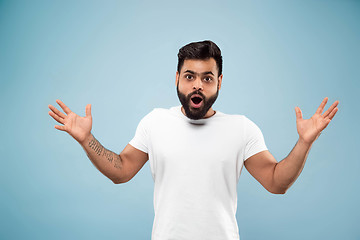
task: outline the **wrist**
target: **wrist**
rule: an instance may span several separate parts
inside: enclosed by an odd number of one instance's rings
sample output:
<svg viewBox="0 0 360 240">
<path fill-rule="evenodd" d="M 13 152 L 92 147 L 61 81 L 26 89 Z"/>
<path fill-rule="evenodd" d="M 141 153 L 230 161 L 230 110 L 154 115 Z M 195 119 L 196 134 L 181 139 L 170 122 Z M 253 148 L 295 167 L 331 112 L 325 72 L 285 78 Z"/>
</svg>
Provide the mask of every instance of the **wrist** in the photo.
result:
<svg viewBox="0 0 360 240">
<path fill-rule="evenodd" d="M 91 141 L 92 137 L 92 133 L 90 132 L 80 141 L 78 141 L 81 146 L 84 147 Z"/>
<path fill-rule="evenodd" d="M 298 143 L 299 144 L 306 147 L 311 147 L 311 145 L 312 145 L 314 141 L 309 141 L 304 139 L 300 137 L 299 136 Z"/>
</svg>

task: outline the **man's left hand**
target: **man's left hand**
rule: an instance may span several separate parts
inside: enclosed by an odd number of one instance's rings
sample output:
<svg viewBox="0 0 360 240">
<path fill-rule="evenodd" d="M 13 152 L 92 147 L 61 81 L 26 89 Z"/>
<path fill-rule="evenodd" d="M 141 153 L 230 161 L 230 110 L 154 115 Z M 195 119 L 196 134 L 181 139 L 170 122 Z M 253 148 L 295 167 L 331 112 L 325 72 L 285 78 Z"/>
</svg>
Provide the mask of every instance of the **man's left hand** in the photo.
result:
<svg viewBox="0 0 360 240">
<path fill-rule="evenodd" d="M 295 107 L 296 117 L 296 121 L 297 129 L 299 136 L 299 140 L 303 141 L 304 143 L 311 144 L 319 137 L 321 133 L 328 125 L 335 115 L 338 110 L 337 106 L 339 103 L 339 101 L 335 101 L 329 108 L 326 112 L 322 113 L 328 100 L 326 96 L 318 108 L 315 114 L 309 119 L 303 119 L 301 110 L 299 107 Z"/>
</svg>

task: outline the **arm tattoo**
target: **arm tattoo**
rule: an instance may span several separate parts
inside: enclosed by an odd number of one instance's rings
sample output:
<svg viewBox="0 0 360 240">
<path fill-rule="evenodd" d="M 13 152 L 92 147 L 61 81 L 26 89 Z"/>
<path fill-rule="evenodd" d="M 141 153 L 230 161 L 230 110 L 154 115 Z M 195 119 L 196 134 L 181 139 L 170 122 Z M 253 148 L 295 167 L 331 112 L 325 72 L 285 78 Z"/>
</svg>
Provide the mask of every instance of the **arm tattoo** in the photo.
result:
<svg viewBox="0 0 360 240">
<path fill-rule="evenodd" d="M 111 164 L 114 160 L 114 167 L 119 169 L 122 167 L 122 163 L 119 155 L 115 154 L 115 153 L 110 151 L 102 146 L 98 140 L 94 137 L 93 137 L 89 143 L 89 147 L 94 150 L 97 155 L 101 156 L 105 156 L 105 157 Z"/>
</svg>

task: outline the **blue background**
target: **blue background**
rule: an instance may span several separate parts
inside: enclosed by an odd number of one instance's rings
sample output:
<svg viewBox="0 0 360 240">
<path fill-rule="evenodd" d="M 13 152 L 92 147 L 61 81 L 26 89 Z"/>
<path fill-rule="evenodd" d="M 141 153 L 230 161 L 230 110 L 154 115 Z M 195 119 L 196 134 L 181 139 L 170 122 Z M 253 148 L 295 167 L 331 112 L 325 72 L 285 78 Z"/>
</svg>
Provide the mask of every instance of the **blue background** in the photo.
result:
<svg viewBox="0 0 360 240">
<path fill-rule="evenodd" d="M 85 1 L 4 1 L 0 2 L 0 130 L 1 134 L 0 199 L 0 239 L 150 239 L 154 214 L 153 207 L 153 183 L 148 162 L 129 183 L 115 185 L 94 167 L 79 144 L 66 133 L 54 129 L 55 122 L 48 114 L 48 103 L 57 106 L 55 100 L 60 99 L 79 115 L 85 115 L 85 104 L 92 103 L 93 133 L 105 147 L 119 154 L 131 139 L 141 118 L 156 107 L 168 108 L 180 104 L 176 94 L 175 79 L 178 49 L 189 42 L 210 39 L 219 45 L 224 57 L 223 84 L 214 109 L 225 113 L 246 115 L 262 129 L 268 148 L 278 161 L 287 156 L 297 141 L 294 107 L 299 105 L 305 118 L 311 117 L 324 97 L 329 96 L 329 103 L 340 100 L 338 113 L 311 150 L 302 174 L 285 195 L 274 195 L 266 191 L 244 168 L 238 186 L 238 209 L 237 216 L 241 239 L 360 239 L 359 182 L 359 109 L 358 105 L 360 53 L 360 1 L 186 1 Z"/>
</svg>

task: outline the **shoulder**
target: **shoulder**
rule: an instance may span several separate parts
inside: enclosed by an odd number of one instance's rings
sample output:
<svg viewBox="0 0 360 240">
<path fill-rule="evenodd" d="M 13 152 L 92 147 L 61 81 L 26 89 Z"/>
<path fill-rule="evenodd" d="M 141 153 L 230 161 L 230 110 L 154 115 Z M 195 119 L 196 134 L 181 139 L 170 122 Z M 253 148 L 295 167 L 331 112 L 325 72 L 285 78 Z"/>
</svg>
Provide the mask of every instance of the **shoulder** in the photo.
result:
<svg viewBox="0 0 360 240">
<path fill-rule="evenodd" d="M 248 117 L 246 115 L 238 114 L 228 114 L 220 113 L 218 117 L 219 120 L 230 126 L 238 126 L 239 130 L 240 128 L 242 132 L 247 132 L 255 130 L 253 129 L 258 129 L 258 128 L 257 124 Z"/>
<path fill-rule="evenodd" d="M 146 115 L 150 118 L 152 118 L 162 116 L 168 115 L 169 113 L 169 109 L 161 108 L 154 108 L 154 109 Z"/>
<path fill-rule="evenodd" d="M 236 121 L 240 121 L 244 124 L 247 125 L 251 125 L 256 124 L 245 115 L 237 114 L 223 114 L 225 115 L 229 118 L 234 120 Z"/>
<path fill-rule="evenodd" d="M 217 117 L 219 120 L 232 122 L 241 123 L 247 122 L 249 120 L 245 115 L 237 114 L 227 114 L 220 112 L 218 112 Z"/>
<path fill-rule="evenodd" d="M 141 119 L 142 122 L 146 122 L 150 123 L 153 122 L 158 122 L 162 119 L 164 119 L 166 115 L 169 115 L 169 109 L 161 108 L 155 108 L 152 110 Z"/>
</svg>

